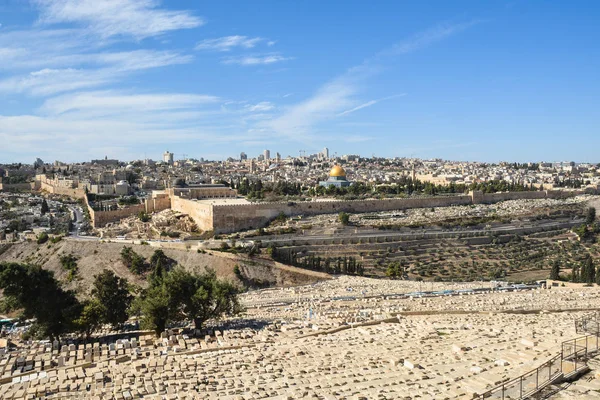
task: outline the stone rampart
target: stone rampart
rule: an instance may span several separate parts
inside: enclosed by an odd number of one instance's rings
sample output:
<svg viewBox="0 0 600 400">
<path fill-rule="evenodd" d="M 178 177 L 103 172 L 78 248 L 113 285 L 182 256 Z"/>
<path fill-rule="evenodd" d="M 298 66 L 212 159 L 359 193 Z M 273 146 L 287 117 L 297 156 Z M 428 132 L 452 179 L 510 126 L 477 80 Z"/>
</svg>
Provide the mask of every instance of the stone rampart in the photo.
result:
<svg viewBox="0 0 600 400">
<path fill-rule="evenodd" d="M 167 197 L 163 197 L 159 198 L 150 198 L 145 200 L 146 213 L 150 213 L 163 211 L 163 210 L 171 208 L 171 198 Z"/>
<path fill-rule="evenodd" d="M 139 204 L 116 210 L 108 211 L 90 211 L 90 216 L 92 220 L 94 227 L 100 227 L 104 226 L 109 223 L 119 221 L 124 218 L 130 217 L 136 215 L 140 212 L 145 212 L 146 208 L 145 204 Z M 88 206 L 88 209 L 91 210 L 91 207 Z"/>
<path fill-rule="evenodd" d="M 81 188 L 75 188 L 63 186 L 54 185 L 52 180 L 42 175 L 43 176 L 38 175 L 36 178 L 36 186 L 38 190 L 45 191 L 49 193 L 67 196 L 75 198 L 85 198 L 85 190 Z"/>
<path fill-rule="evenodd" d="M 456 205 L 464 205 L 484 203 L 495 203 L 501 201 L 523 199 L 566 198 L 588 193 L 584 190 L 574 190 L 570 191 L 537 191 L 492 193 L 472 192 L 468 195 L 445 196 L 422 198 L 406 198 L 375 200 L 333 201 L 263 203 L 240 205 L 212 205 L 212 221 L 206 221 L 199 225 L 200 229 L 204 226 L 209 226 L 217 233 L 225 233 L 248 229 L 256 229 L 264 226 L 282 212 L 285 216 L 306 215 L 313 215 L 344 212 L 355 213 L 375 212 L 419 208 L 444 207 Z M 188 206 L 193 209 L 193 202 Z"/>
<path fill-rule="evenodd" d="M 35 186 L 35 182 L 27 182 L 25 183 L 16 183 L 14 184 L 0 183 L 0 191 L 13 192 L 20 192 L 33 190 Z"/>
<path fill-rule="evenodd" d="M 213 226 L 215 233 L 223 233 L 246 229 L 256 229 L 264 226 L 282 212 L 285 216 L 306 215 L 314 215 L 343 212 L 356 213 L 397 210 L 415 208 L 425 208 L 472 204 L 472 196 L 464 195 L 422 198 L 406 198 L 375 200 L 333 201 L 298 202 L 263 203 L 240 205 L 213 205 Z"/>
<path fill-rule="evenodd" d="M 175 211 L 187 214 L 192 218 L 198 227 L 200 229 L 204 231 L 210 231 L 214 230 L 213 219 L 213 205 L 202 202 L 199 202 L 194 200 L 184 199 L 175 196 L 171 198 L 171 208 Z M 237 211 L 233 210 L 231 211 L 235 213 Z"/>
</svg>

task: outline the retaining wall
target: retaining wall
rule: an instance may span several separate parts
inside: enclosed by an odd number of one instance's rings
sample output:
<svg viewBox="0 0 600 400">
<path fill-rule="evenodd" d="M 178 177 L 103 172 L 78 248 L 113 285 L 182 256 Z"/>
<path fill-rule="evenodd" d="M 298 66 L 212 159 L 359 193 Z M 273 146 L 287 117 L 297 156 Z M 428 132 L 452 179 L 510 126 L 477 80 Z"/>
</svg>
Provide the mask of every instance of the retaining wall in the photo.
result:
<svg viewBox="0 0 600 400">
<path fill-rule="evenodd" d="M 571 191 L 542 191 L 491 193 L 472 192 L 468 195 L 444 196 L 424 198 L 413 198 L 370 200 L 340 201 L 332 201 L 264 203 L 241 205 L 212 205 L 212 221 L 204 221 L 198 224 L 201 230 L 203 226 L 210 226 L 215 233 L 225 233 L 248 229 L 256 229 L 264 226 L 282 212 L 285 216 L 306 215 L 313 215 L 344 212 L 357 213 L 387 211 L 415 208 L 448 207 L 446 206 L 488 203 L 495 203 L 501 201 L 523 199 L 565 198 L 591 192 L 584 190 L 575 190 Z M 193 202 L 187 208 L 193 208 Z"/>
</svg>

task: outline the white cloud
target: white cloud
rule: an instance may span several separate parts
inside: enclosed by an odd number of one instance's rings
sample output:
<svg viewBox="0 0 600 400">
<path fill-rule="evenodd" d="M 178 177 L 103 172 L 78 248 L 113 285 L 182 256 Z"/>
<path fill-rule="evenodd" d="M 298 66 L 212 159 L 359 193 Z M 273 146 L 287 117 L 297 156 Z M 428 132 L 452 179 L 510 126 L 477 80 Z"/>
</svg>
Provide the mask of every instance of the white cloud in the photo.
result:
<svg viewBox="0 0 600 400">
<path fill-rule="evenodd" d="M 359 110 L 373 105 L 377 103 L 379 101 L 375 100 L 372 100 L 367 102 L 350 109 L 338 114 L 338 116 L 343 116 L 354 112 Z"/>
<path fill-rule="evenodd" d="M 354 97 L 359 91 L 360 83 L 380 69 L 375 62 L 380 62 L 384 56 L 395 56 L 409 53 L 418 50 L 453 34 L 463 30 L 478 22 L 471 22 L 464 24 L 440 26 L 417 35 L 405 41 L 399 43 L 367 60 L 362 64 L 349 69 L 346 73 L 326 84 L 310 98 L 288 108 L 278 117 L 270 121 L 266 122 L 266 126 L 277 133 L 302 142 L 309 143 L 312 129 L 316 124 L 357 111 L 363 108 L 371 106 L 384 99 L 370 101 L 359 104 Z"/>
<path fill-rule="evenodd" d="M 323 86 L 313 97 L 286 109 L 284 113 L 279 117 L 267 122 L 267 126 L 274 131 L 303 142 L 308 142 L 308 137 L 309 129 L 317 123 L 332 118 L 338 113 L 352 104 L 351 98 L 356 92 L 356 88 L 345 76 Z"/>
<path fill-rule="evenodd" d="M 144 112 L 164 110 L 173 110 L 191 108 L 195 108 L 201 105 L 215 103 L 219 100 L 216 96 L 205 95 L 183 94 L 125 94 L 117 92 L 105 91 L 99 91 L 95 92 L 86 92 L 70 94 L 57 97 L 45 101 L 41 108 L 42 112 L 52 115 L 57 115 L 74 111 L 97 111 L 103 114 L 115 113 L 122 113 L 127 110 L 132 110 Z"/>
<path fill-rule="evenodd" d="M 238 47 L 249 49 L 254 47 L 260 42 L 265 40 L 259 37 L 251 38 L 244 36 L 235 35 L 212 39 L 206 39 L 198 43 L 195 48 L 197 50 L 208 50 L 225 51 L 229 51 L 233 48 Z"/>
<path fill-rule="evenodd" d="M 246 108 L 248 111 L 255 112 L 261 112 L 273 110 L 275 107 L 275 105 L 269 102 L 260 102 L 254 105 L 247 105 Z"/>
<path fill-rule="evenodd" d="M 465 23 L 457 24 L 445 24 L 439 25 L 433 28 L 420 33 L 404 41 L 398 43 L 378 55 L 400 55 L 409 53 L 420 49 L 426 47 L 447 37 L 460 32 L 468 28 L 481 22 L 480 20 L 474 20 Z"/>
<path fill-rule="evenodd" d="M 135 71 L 185 63 L 191 61 L 191 57 L 164 51 L 137 50 L 128 52 L 116 52 L 94 53 L 85 55 L 86 61 L 93 67 L 101 68 L 45 68 L 22 75 L 16 75 L 0 81 L 0 92 L 28 93 L 37 96 L 45 96 L 63 92 L 95 87 L 118 81 Z"/>
<path fill-rule="evenodd" d="M 257 55 L 236 57 L 232 57 L 224 59 L 223 62 L 225 64 L 237 64 L 245 66 L 258 65 L 267 65 L 281 62 L 286 61 L 294 59 L 290 57 L 285 57 L 279 54 L 269 54 L 267 55 Z"/>
<path fill-rule="evenodd" d="M 19 93 L 26 92 L 36 96 L 44 96 L 62 92 L 94 87 L 110 82 L 114 77 L 106 75 L 97 71 L 90 71 L 75 69 L 49 69 L 45 69 L 32 72 L 28 75 L 8 78 L 0 81 L 0 92 Z"/>
<path fill-rule="evenodd" d="M 359 110 L 369 107 L 378 103 L 381 101 L 387 100 L 398 97 L 404 96 L 406 94 L 398 94 L 400 95 L 389 96 L 381 99 L 373 100 L 367 102 L 359 105 L 343 112 L 338 114 L 337 116 L 342 116 L 347 115 Z"/>
<path fill-rule="evenodd" d="M 69 23 L 76 23 L 81 24 L 96 34 L 104 38 L 115 36 L 129 36 L 139 39 L 160 35 L 173 30 L 186 29 L 198 27 L 204 23 L 202 19 L 193 15 L 186 11 L 175 11 L 158 8 L 160 3 L 154 0 L 33 0 L 40 10 L 40 22 L 44 24 Z"/>
</svg>

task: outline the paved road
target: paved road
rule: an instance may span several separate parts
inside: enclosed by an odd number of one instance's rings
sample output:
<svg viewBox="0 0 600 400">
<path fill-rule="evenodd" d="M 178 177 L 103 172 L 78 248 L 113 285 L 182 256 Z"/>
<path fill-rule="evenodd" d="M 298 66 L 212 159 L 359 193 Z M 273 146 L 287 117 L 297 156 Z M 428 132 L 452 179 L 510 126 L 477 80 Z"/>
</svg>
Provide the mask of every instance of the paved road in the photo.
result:
<svg viewBox="0 0 600 400">
<path fill-rule="evenodd" d="M 74 221 L 73 221 L 71 230 L 69 234 L 73 238 L 85 240 L 91 240 L 89 239 L 96 240 L 100 238 L 88 236 L 81 236 L 80 231 L 81 227 L 84 222 L 84 218 L 82 208 L 79 206 L 72 205 L 68 205 L 68 207 L 72 212 L 74 216 Z"/>
</svg>

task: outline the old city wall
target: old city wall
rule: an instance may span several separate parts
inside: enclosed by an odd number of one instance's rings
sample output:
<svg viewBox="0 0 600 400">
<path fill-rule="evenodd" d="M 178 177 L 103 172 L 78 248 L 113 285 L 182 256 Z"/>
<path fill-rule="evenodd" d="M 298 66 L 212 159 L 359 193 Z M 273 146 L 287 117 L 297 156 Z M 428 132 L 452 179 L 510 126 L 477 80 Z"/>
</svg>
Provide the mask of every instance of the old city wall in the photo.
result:
<svg viewBox="0 0 600 400">
<path fill-rule="evenodd" d="M 35 183 L 33 182 L 27 182 L 25 183 L 16 183 L 14 184 L 0 183 L 0 191 L 13 192 L 18 192 L 29 191 L 35 189 Z"/>
<path fill-rule="evenodd" d="M 74 188 L 64 187 L 53 185 L 53 181 L 43 176 L 40 179 L 39 175 L 36 180 L 36 188 L 39 190 L 45 191 L 49 193 L 67 196 L 75 198 L 85 198 L 85 190 L 81 188 Z"/>
<path fill-rule="evenodd" d="M 547 197 L 546 191 L 530 191 L 528 192 L 512 192 L 492 193 L 488 193 L 484 194 L 481 198 L 481 203 L 494 203 L 502 201 L 510 200 L 525 199 L 543 199 Z"/>
<path fill-rule="evenodd" d="M 343 212 L 358 213 L 416 208 L 424 208 L 472 204 L 472 197 L 464 194 L 459 196 L 401 199 L 367 200 L 345 201 L 302 202 L 263 203 L 243 205 L 214 205 L 213 210 L 213 223 L 215 233 L 232 232 L 247 229 L 256 229 L 265 225 L 281 213 L 287 216 L 302 215 L 314 215 Z"/>
<path fill-rule="evenodd" d="M 91 207 L 88 204 L 88 210 L 90 210 L 90 216 L 92 220 L 94 227 L 100 227 L 104 226 L 109 223 L 113 222 L 117 222 L 122 219 L 138 214 L 140 212 L 145 212 L 146 208 L 144 203 L 112 211 L 93 211 Z"/>
<path fill-rule="evenodd" d="M 588 193 L 593 194 L 596 192 L 593 190 L 562 190 L 540 191 L 516 192 L 488 193 L 484 193 L 476 191 L 471 193 L 473 204 L 486 203 L 494 203 L 502 201 L 524 199 L 543 199 L 547 198 L 552 199 L 562 199 L 576 196 Z"/>
<path fill-rule="evenodd" d="M 192 200 L 184 199 L 176 196 L 171 199 L 171 209 L 175 211 L 187 214 L 191 217 L 200 229 L 204 231 L 214 231 L 213 218 L 213 205 Z M 234 208 L 232 212 L 237 212 Z"/>
<path fill-rule="evenodd" d="M 171 199 L 168 197 L 164 197 L 162 198 L 150 198 L 145 200 L 145 209 L 146 213 L 159 212 L 171 208 Z"/>
<path fill-rule="evenodd" d="M 572 197 L 591 192 L 584 190 L 572 190 L 566 191 L 554 190 L 552 191 L 510 192 L 498 193 L 491 193 L 473 192 L 468 195 L 446 196 L 423 198 L 368 200 L 344 201 L 307 202 L 297 203 L 292 202 L 272 203 L 264 203 L 241 205 L 214 205 L 212 211 L 212 224 L 207 221 L 204 225 L 211 226 L 215 233 L 224 233 L 250 229 L 256 229 L 265 226 L 281 212 L 287 216 L 302 215 L 314 215 L 343 212 L 356 213 L 397 210 L 415 208 L 446 207 L 445 206 L 493 203 L 509 200 L 526 199 L 542 199 L 547 198 L 558 199 Z"/>
</svg>

